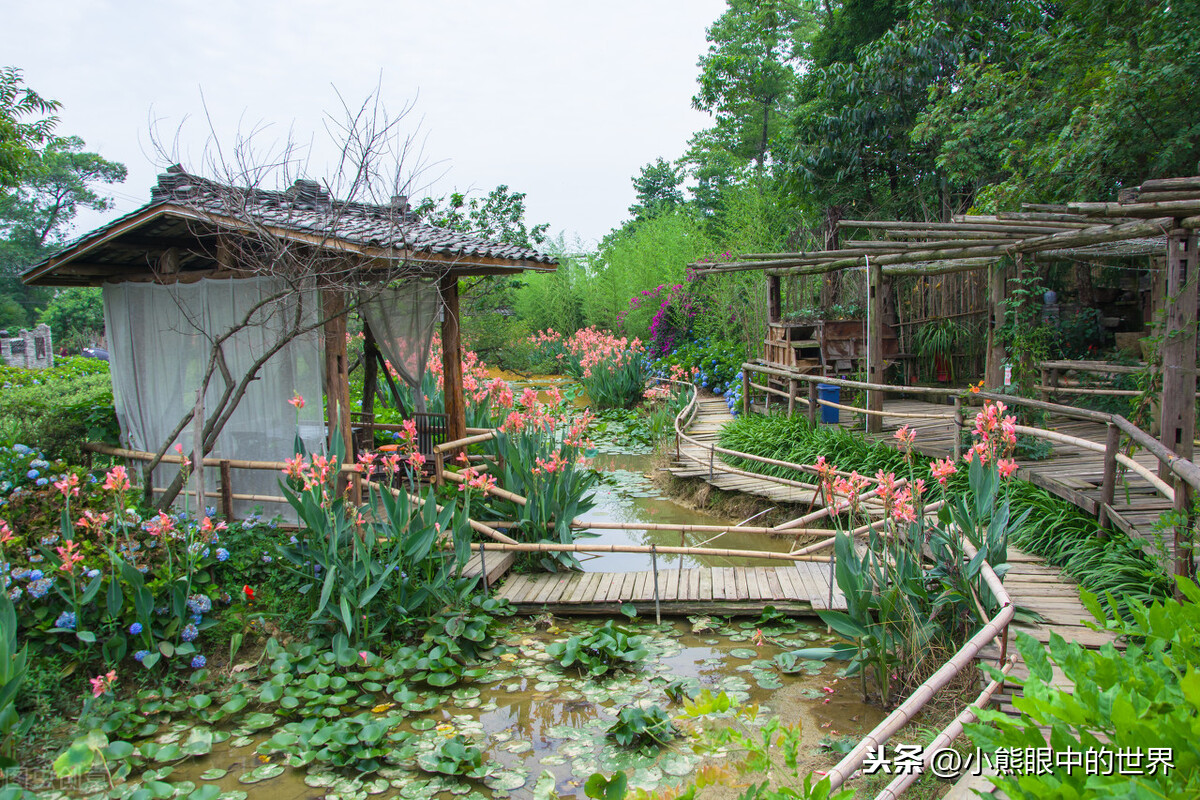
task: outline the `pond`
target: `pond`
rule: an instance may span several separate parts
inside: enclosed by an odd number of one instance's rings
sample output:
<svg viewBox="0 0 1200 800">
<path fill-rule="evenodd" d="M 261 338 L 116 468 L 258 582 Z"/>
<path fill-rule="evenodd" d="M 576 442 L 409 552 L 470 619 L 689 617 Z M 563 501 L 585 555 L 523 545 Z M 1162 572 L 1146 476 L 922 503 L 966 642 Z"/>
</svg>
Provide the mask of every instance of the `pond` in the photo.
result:
<svg viewBox="0 0 1200 800">
<path fill-rule="evenodd" d="M 703 720 L 679 722 L 682 734 L 662 750 L 641 752 L 617 745 L 605 734 L 622 708 L 660 706 L 677 719 L 686 709 L 667 695 L 669 685 L 680 678 L 686 691 L 725 692 L 736 711 L 754 703 L 761 707 L 749 730 L 778 714 L 786 725 L 801 724 L 801 752 L 809 759 L 822 738 L 857 734 L 875 724 L 883 715 L 877 710 L 829 692 L 835 667 L 820 662 L 775 660 L 781 653 L 827 642 L 824 629 L 811 621 L 776 619 L 730 622 L 702 619 L 656 625 L 634 620 L 628 627 L 647 636 L 648 657 L 636 669 L 597 679 L 561 668 L 545 650 L 550 643 L 595 627 L 594 623 L 511 621 L 501 635 L 504 647 L 484 679 L 442 691 L 405 692 L 406 702 L 389 701 L 385 694 L 365 693 L 342 709 L 343 715 L 369 714 L 399 740 L 379 771 L 361 776 L 315 764 L 294 768 L 275 746 L 282 738 L 251 715 L 232 727 L 201 729 L 183 721 L 164 728 L 142 746 L 153 765 L 155 749 L 210 736 L 215 743 L 210 754 L 173 765 L 168 762 L 141 775 L 142 781 L 174 785 L 175 797 L 186 797 L 207 787 L 208 796 L 228 800 L 321 797 L 481 798 L 584 797 L 582 782 L 594 772 L 627 771 L 631 784 L 648 790 L 680 784 L 703 764 L 723 764 L 740 755 L 733 747 L 705 748 L 696 730 L 733 723 L 734 711 L 707 715 Z M 423 769 L 440 745 L 461 734 L 483 750 L 483 778 L 464 778 L 431 773 Z M 128 797 L 134 784 L 124 783 L 116 794 Z M 759 630 L 767 641 L 754 645 Z"/>
</svg>

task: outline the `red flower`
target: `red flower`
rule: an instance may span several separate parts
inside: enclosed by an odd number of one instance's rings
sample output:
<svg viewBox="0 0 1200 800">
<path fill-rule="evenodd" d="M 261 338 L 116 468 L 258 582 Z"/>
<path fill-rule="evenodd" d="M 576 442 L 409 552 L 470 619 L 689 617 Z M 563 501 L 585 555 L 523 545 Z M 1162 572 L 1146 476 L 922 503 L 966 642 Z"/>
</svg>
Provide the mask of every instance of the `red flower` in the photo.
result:
<svg viewBox="0 0 1200 800">
<path fill-rule="evenodd" d="M 253 588 L 248 585 L 244 585 L 243 592 L 245 596 L 248 601 L 253 601 L 255 597 L 255 593 Z"/>
</svg>

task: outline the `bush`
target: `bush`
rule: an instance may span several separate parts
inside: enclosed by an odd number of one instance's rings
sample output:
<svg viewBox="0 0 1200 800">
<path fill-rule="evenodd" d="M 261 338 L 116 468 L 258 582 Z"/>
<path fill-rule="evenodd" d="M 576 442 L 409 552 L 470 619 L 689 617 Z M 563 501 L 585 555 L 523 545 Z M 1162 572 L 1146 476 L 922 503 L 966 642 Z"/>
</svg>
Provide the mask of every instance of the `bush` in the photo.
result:
<svg viewBox="0 0 1200 800">
<path fill-rule="evenodd" d="M 67 364 L 50 370 L 6 370 L 3 376 L 5 389 L 0 395 L 0 440 L 20 443 L 43 450 L 49 457 L 80 463 L 82 456 L 82 445 L 89 440 L 117 441 L 119 433 L 113 402 L 112 390 L 106 366 L 99 368 L 78 362 L 105 363 L 87 359 L 69 359 Z"/>
<path fill-rule="evenodd" d="M 1129 641 L 1123 653 L 1110 643 L 1092 651 L 1052 633 L 1048 650 L 1027 634 L 1018 634 L 1017 646 L 1031 672 L 1027 680 L 1008 679 L 1023 686 L 1023 697 L 1013 700 L 1023 717 L 1015 720 L 995 710 L 981 710 L 980 719 L 994 726 L 975 724 L 966 726 L 971 739 L 987 753 L 1045 747 L 1046 739 L 1039 726 L 1050 727 L 1049 740 L 1057 751 L 1135 753 L 1141 766 L 1136 769 L 1071 770 L 1051 763 L 1048 773 L 992 777 L 993 782 L 1011 797 L 1110 797 L 1151 798 L 1200 796 L 1200 588 L 1185 578 L 1179 584 L 1188 601 L 1182 604 L 1172 599 L 1148 606 L 1131 601 L 1128 621 L 1104 615 L 1095 597 L 1085 592 L 1083 600 L 1103 627 Z M 1172 768 L 1148 771 L 1147 747 L 1170 753 Z M 1055 687 L 1053 664 L 1061 670 L 1072 689 Z"/>
</svg>

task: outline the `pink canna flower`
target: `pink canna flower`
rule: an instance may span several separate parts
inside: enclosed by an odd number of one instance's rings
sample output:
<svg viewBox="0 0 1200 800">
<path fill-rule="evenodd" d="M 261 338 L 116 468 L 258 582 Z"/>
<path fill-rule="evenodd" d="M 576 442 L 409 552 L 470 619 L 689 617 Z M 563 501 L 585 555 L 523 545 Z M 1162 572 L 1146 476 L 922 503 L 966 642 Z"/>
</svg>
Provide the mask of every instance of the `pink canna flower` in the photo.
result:
<svg viewBox="0 0 1200 800">
<path fill-rule="evenodd" d="M 293 397 L 290 400 L 286 401 L 297 410 L 304 408 L 305 404 L 305 400 L 299 393 L 295 393 Z"/>
<path fill-rule="evenodd" d="M 116 681 L 117 675 L 114 669 L 103 675 L 99 675 L 89 679 L 92 686 L 93 697 L 98 697 L 111 690 Z"/>
<path fill-rule="evenodd" d="M 130 483 L 126 468 L 119 465 L 114 467 L 107 472 L 103 488 L 108 491 L 124 491 L 130 489 Z"/>
<path fill-rule="evenodd" d="M 0 519 L 0 544 L 6 544 L 14 540 L 14 534 L 7 521 Z"/>
<path fill-rule="evenodd" d="M 930 467 L 932 475 L 941 485 L 945 486 L 949 477 L 958 471 L 950 458 L 946 458 L 933 461 Z"/>
<path fill-rule="evenodd" d="M 1000 459 L 997 463 L 1000 476 L 1004 478 L 1008 478 L 1017 470 L 1018 466 L 1014 459 L 1009 458 L 1004 459 Z"/>
</svg>

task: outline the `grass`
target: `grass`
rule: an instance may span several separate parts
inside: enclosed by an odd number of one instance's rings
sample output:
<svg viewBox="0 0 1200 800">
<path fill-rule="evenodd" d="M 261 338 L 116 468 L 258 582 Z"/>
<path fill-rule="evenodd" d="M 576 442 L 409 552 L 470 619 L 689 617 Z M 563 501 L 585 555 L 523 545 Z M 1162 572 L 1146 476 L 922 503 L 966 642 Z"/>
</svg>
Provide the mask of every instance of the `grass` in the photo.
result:
<svg viewBox="0 0 1200 800">
<path fill-rule="evenodd" d="M 1117 601 L 1113 611 L 1124 614 L 1129 599 L 1148 603 L 1171 596 L 1171 580 L 1162 567 L 1125 533 L 1111 529 L 1104 539 L 1095 519 L 1072 504 L 1026 482 L 1014 480 L 1010 497 L 1014 515 L 1027 508 L 1031 511 L 1024 523 L 1011 534 L 1011 544 L 1064 570 L 1083 587 L 1101 596 L 1112 591 Z M 873 476 L 877 470 L 905 475 L 909 472 L 903 455 L 888 445 L 868 441 L 861 435 L 835 427 L 811 426 L 805 417 L 749 415 L 736 418 L 721 431 L 720 444 L 725 448 L 801 464 L 811 464 L 821 455 L 839 468 Z M 812 483 L 816 477 L 792 469 L 729 457 L 725 460 L 739 468 Z M 966 490 L 965 471 L 960 471 L 949 484 L 952 490 Z M 916 455 L 916 474 L 927 473 L 929 458 Z"/>
</svg>

